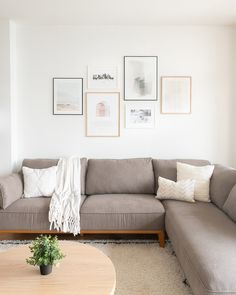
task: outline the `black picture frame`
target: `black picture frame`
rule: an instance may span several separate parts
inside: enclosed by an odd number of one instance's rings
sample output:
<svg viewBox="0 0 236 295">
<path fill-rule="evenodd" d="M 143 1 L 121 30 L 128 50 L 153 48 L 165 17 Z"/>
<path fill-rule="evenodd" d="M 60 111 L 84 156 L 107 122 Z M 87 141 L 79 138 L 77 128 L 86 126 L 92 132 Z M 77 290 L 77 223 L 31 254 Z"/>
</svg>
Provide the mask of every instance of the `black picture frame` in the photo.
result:
<svg viewBox="0 0 236 295">
<path fill-rule="evenodd" d="M 158 56 L 124 56 L 124 100 L 127 101 L 157 101 L 158 99 Z M 138 58 L 142 59 L 149 58 L 153 58 L 155 61 L 155 72 L 154 70 L 155 76 L 155 83 L 154 81 L 155 89 L 155 95 L 154 97 L 150 99 L 146 99 L 141 97 L 142 98 L 131 98 L 127 97 L 126 84 L 127 84 L 126 77 L 126 72 L 127 66 L 126 61 L 130 58 Z"/>
<path fill-rule="evenodd" d="M 83 115 L 84 109 L 84 100 L 83 85 L 84 79 L 80 77 L 53 77 L 52 81 L 53 83 L 53 115 Z M 79 80 L 81 84 L 80 94 L 81 100 L 81 111 L 77 112 L 78 111 L 61 111 L 55 110 L 56 102 L 56 93 L 55 89 L 56 81 L 58 81 L 59 80 Z"/>
</svg>

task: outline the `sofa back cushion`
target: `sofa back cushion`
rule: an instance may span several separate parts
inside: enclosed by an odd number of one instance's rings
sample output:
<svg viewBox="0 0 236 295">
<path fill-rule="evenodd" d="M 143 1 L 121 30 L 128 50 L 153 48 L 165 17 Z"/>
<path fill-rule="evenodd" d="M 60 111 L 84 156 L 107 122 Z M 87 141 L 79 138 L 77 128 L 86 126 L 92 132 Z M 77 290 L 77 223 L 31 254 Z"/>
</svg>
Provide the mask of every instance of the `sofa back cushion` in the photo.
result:
<svg viewBox="0 0 236 295">
<path fill-rule="evenodd" d="M 211 179 L 210 189 L 210 193 L 212 202 L 216 204 L 221 210 L 229 194 L 233 187 L 236 183 L 236 169 L 231 168 L 216 164 L 214 170 L 213 175 Z"/>
<path fill-rule="evenodd" d="M 151 158 L 142 158 L 138 159 L 119 159 L 115 160 L 111 159 L 92 159 L 88 160 L 87 176 L 86 181 L 86 194 L 90 195 L 95 194 L 120 194 L 124 193 L 141 194 L 154 194 L 154 178 L 153 167 Z"/>
<path fill-rule="evenodd" d="M 59 160 L 57 159 L 24 159 L 22 165 L 22 167 L 27 167 L 33 169 L 44 169 L 49 168 L 53 166 L 57 166 Z"/>
<path fill-rule="evenodd" d="M 23 166 L 34 169 L 43 169 L 58 165 L 58 159 L 24 159 L 22 165 L 23 168 Z M 85 194 L 85 185 L 86 177 L 87 163 L 87 159 L 85 158 L 81 158 L 81 193 L 82 195 Z"/>
<path fill-rule="evenodd" d="M 157 191 L 158 187 L 158 176 L 169 179 L 173 181 L 177 181 L 177 162 L 198 166 L 203 166 L 208 165 L 211 163 L 210 162 L 206 160 L 190 159 L 172 159 L 168 160 L 162 159 L 153 159 L 153 164 L 155 179 L 155 192 Z"/>
<path fill-rule="evenodd" d="M 235 223 L 236 221 L 236 185 L 234 185 L 226 201 L 223 206 L 223 210 Z"/>
</svg>

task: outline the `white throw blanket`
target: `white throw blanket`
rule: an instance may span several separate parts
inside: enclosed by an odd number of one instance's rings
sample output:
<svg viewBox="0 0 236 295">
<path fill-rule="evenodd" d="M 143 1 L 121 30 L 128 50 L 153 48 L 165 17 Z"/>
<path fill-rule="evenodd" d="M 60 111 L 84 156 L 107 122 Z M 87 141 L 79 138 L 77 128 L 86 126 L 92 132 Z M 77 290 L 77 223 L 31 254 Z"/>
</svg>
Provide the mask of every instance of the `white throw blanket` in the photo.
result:
<svg viewBox="0 0 236 295">
<path fill-rule="evenodd" d="M 80 158 L 74 157 L 64 158 L 60 159 L 58 164 L 57 179 L 57 183 L 55 191 L 51 199 L 49 212 L 50 230 L 54 227 L 54 229 L 62 231 L 72 233 L 76 235 L 80 233 L 80 204 L 81 200 L 80 181 Z"/>
</svg>

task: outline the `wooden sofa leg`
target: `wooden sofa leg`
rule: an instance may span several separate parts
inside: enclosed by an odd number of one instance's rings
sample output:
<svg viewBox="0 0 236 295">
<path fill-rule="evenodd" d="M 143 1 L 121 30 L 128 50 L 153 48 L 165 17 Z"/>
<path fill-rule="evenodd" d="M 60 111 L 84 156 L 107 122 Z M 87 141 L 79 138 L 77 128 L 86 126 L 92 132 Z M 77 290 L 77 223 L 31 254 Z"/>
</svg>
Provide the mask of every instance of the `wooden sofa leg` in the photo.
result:
<svg viewBox="0 0 236 295">
<path fill-rule="evenodd" d="M 159 238 L 159 243 L 161 248 L 164 248 L 165 246 L 165 235 L 164 231 L 160 231 L 158 234 Z"/>
</svg>

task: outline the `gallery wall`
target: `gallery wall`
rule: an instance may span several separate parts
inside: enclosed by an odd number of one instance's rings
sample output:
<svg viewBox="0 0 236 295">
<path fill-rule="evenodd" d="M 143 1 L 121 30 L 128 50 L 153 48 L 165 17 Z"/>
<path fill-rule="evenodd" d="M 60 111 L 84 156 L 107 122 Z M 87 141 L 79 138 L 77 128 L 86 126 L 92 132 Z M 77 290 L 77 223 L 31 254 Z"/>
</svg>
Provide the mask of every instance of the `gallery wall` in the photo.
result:
<svg viewBox="0 0 236 295">
<path fill-rule="evenodd" d="M 16 154 L 18 164 L 24 158 L 46 157 L 52 158 L 77 154 L 82 156 L 100 158 L 150 157 L 165 158 L 202 158 L 233 166 L 233 148 L 232 144 L 233 120 L 232 106 L 234 97 L 232 91 L 233 80 L 232 73 L 233 48 L 232 44 L 234 36 L 233 28 L 225 27 L 197 26 L 193 27 L 171 26 L 149 27 L 145 26 L 139 27 L 124 26 L 110 27 L 42 26 L 24 25 L 18 25 L 16 29 L 16 78 L 15 87 L 17 94 L 15 135 L 17 149 Z M 154 103 L 156 110 L 156 125 L 154 129 L 124 129 L 123 73 L 123 55 L 154 55 L 159 57 L 159 76 L 172 75 L 187 75 L 192 76 L 192 115 L 160 115 L 160 84 L 158 92 L 158 101 Z M 85 116 L 52 116 L 52 77 L 84 77 L 84 93 L 87 89 L 86 77 L 88 65 L 118 65 L 120 69 L 121 115 L 121 133 L 119 138 L 107 138 L 103 137 L 91 138 L 85 136 Z"/>
</svg>

